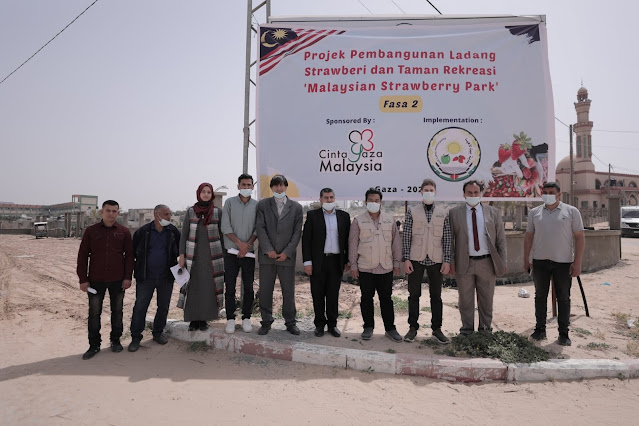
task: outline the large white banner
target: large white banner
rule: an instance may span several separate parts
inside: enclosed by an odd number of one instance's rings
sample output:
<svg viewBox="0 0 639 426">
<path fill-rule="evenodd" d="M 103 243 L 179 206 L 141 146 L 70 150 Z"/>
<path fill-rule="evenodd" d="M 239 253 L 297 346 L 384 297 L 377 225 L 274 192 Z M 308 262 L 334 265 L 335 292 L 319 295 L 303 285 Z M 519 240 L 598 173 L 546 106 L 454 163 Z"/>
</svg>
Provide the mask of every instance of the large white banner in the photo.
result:
<svg viewBox="0 0 639 426">
<path fill-rule="evenodd" d="M 431 178 L 437 182 L 438 200 L 463 200 L 463 182 L 482 179 L 486 185 L 485 197 L 495 200 L 517 200 L 539 198 L 543 182 L 554 180 L 554 111 L 548 61 L 545 23 L 514 18 L 507 22 L 455 21 L 460 23 L 429 25 L 427 21 L 417 25 L 335 28 L 265 25 L 260 27 L 256 117 L 257 161 L 261 197 L 270 196 L 269 180 L 275 174 L 284 174 L 289 182 L 288 196 L 301 200 L 317 200 L 322 187 L 332 187 L 338 199 L 362 199 L 368 187 L 379 187 L 387 200 L 419 200 L 419 187 L 423 179 Z"/>
</svg>

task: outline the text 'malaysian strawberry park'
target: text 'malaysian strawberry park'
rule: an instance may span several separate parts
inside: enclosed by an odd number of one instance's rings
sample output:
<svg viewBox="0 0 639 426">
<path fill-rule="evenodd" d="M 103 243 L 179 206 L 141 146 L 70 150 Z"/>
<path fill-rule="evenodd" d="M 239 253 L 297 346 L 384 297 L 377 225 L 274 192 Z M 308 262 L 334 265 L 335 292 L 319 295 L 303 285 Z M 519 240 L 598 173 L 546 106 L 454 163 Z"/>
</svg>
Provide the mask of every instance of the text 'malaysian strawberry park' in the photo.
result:
<svg viewBox="0 0 639 426">
<path fill-rule="evenodd" d="M 458 93 L 462 91 L 469 92 L 494 92 L 498 86 L 498 81 L 471 81 L 471 77 L 496 77 L 498 68 L 494 65 L 497 53 L 489 51 L 447 51 L 382 50 L 366 51 L 352 49 L 335 51 L 314 52 L 310 51 L 304 52 L 304 61 L 314 63 L 304 68 L 304 76 L 313 81 L 304 84 L 307 93 L 340 93 L 379 91 L 386 92 L 447 92 Z M 363 76 L 367 81 L 330 81 L 330 77 L 342 77 L 345 76 Z M 402 79 L 394 80 L 388 78 L 392 75 L 415 77 L 423 75 L 428 79 L 406 81 Z M 462 81 L 437 81 L 437 75 L 467 77 Z M 347 61 L 350 65 L 360 60 L 368 62 L 359 66 L 347 66 L 338 62 Z M 468 66 L 469 61 L 478 61 L 477 66 Z M 379 76 L 383 78 L 379 81 L 371 81 Z M 454 63 L 457 61 L 464 61 L 463 65 Z M 405 63 L 396 64 L 397 60 Z"/>
</svg>

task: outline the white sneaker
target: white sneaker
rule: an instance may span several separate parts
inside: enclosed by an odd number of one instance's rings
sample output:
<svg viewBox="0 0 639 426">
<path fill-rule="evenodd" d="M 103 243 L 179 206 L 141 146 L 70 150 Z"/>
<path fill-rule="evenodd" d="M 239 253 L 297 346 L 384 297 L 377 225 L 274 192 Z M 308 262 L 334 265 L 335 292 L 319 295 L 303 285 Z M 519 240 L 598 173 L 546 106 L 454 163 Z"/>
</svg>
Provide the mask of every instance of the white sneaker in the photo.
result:
<svg viewBox="0 0 639 426">
<path fill-rule="evenodd" d="M 225 331 L 228 334 L 233 334 L 235 331 L 235 320 L 227 320 Z"/>
<path fill-rule="evenodd" d="M 252 327 L 251 320 L 247 318 L 242 320 L 242 327 L 244 332 L 249 333 L 252 331 Z"/>
</svg>

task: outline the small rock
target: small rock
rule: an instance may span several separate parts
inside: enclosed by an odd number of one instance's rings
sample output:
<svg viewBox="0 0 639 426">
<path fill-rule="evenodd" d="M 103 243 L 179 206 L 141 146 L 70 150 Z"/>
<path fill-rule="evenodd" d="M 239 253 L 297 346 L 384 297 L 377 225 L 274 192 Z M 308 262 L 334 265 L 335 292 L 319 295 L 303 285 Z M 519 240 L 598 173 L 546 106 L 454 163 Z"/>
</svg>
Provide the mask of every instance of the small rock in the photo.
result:
<svg viewBox="0 0 639 426">
<path fill-rule="evenodd" d="M 525 298 L 529 298 L 530 296 L 529 292 L 525 289 L 524 288 L 520 288 L 518 293 L 518 297 Z"/>
</svg>

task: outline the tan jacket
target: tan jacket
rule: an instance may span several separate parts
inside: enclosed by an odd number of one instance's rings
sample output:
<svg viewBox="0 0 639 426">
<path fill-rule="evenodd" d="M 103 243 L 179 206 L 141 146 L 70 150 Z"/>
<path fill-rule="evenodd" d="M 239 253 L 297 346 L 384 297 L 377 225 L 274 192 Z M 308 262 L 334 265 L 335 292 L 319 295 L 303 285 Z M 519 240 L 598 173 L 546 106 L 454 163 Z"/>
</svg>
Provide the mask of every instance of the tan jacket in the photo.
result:
<svg viewBox="0 0 639 426">
<path fill-rule="evenodd" d="M 485 226 L 490 254 L 494 268 L 495 276 L 500 277 L 504 275 L 506 263 L 506 242 L 504 226 L 499 210 L 490 206 L 482 205 Z M 466 205 L 464 204 L 454 208 L 449 211 L 449 218 L 452 236 L 453 236 L 451 249 L 452 263 L 455 267 L 456 274 L 466 274 L 469 264 L 469 253 L 468 246 L 469 242 L 468 229 L 466 215 Z"/>
<path fill-rule="evenodd" d="M 359 269 L 367 270 L 376 268 L 380 263 L 384 269 L 393 269 L 392 238 L 392 231 L 394 223 L 393 217 L 381 211 L 379 219 L 379 229 L 377 229 L 372 219 L 368 213 L 364 213 L 356 217 L 360 232 L 359 239 L 357 264 Z"/>
<path fill-rule="evenodd" d="M 445 208 L 433 206 L 431 221 L 429 223 L 422 204 L 411 207 L 411 215 L 413 220 L 411 241 L 410 254 L 410 260 L 419 261 L 425 260 L 427 255 L 434 263 L 442 263 L 443 259 L 442 239 L 445 220 L 448 212 Z"/>
</svg>

